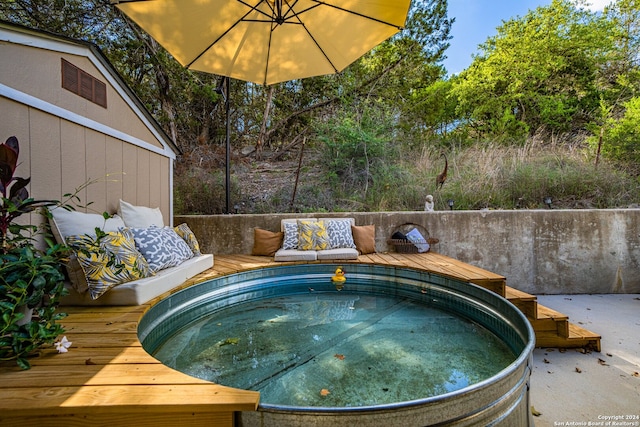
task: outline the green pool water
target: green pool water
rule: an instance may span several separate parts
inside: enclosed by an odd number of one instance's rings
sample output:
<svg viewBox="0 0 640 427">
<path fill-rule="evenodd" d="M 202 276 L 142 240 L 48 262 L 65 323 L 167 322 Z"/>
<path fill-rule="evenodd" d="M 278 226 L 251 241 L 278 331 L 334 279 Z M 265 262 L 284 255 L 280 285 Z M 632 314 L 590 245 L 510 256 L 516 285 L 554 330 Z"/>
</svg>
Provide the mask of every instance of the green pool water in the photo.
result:
<svg viewBox="0 0 640 427">
<path fill-rule="evenodd" d="M 377 405 L 421 399 L 456 391 L 494 376 L 513 362 L 517 356 L 501 339 L 476 322 L 427 303 L 403 297 L 341 291 L 318 292 L 311 290 L 306 294 L 282 295 L 237 303 L 217 309 L 180 329 L 157 347 L 154 356 L 165 364 L 189 375 L 236 388 L 261 391 L 261 404 L 313 407 L 352 407 Z"/>
</svg>

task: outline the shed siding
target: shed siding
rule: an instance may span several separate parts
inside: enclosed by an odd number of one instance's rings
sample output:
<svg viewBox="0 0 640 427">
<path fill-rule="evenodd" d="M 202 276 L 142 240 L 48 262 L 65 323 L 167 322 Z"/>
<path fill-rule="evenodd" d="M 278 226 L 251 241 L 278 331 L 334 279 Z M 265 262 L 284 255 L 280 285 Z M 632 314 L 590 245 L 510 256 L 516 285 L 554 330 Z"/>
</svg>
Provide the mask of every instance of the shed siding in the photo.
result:
<svg viewBox="0 0 640 427">
<path fill-rule="evenodd" d="M 75 141 L 84 141 L 85 133 L 84 128 L 66 121 L 61 121 L 60 160 L 61 188 L 62 194 L 69 193 L 73 191 L 81 185 L 86 179 L 86 145 Z M 79 191 L 78 196 L 83 204 L 90 201 L 86 189 Z"/>
<path fill-rule="evenodd" d="M 2 83 L 22 92 L 27 93 L 42 100 L 113 128 L 151 144 L 157 147 L 162 148 L 160 143 L 141 120 L 140 121 L 130 106 L 115 89 L 109 80 L 108 76 L 102 73 L 87 57 L 8 43 L 0 43 L 0 58 L 11 58 L 11 61 L 0 61 L 0 74 Z M 62 58 L 107 84 L 107 105 L 106 109 L 67 90 L 62 88 L 61 58 Z"/>
<path fill-rule="evenodd" d="M 79 194 L 82 205 L 91 202 L 90 211 L 115 213 L 120 198 L 135 204 L 161 208 L 166 225 L 170 220 L 171 159 L 48 114 L 7 99 L 0 96 L 0 115 L 8 119 L 0 121 L 0 138 L 3 142 L 14 134 L 20 142 L 20 163 L 16 176 L 31 176 L 30 193 L 33 197 L 62 200 L 64 193 L 71 193 L 78 187 L 91 180 L 98 180 Z"/>
<path fill-rule="evenodd" d="M 134 99 L 105 60 L 99 58 L 89 46 L 53 36 L 36 34 L 28 31 L 0 26 L 0 105 L 0 143 L 15 134 L 20 143 L 20 163 L 17 175 L 32 178 L 29 190 L 33 198 L 63 200 L 64 193 L 71 193 L 88 182 L 94 182 L 78 193 L 81 205 L 90 204 L 88 211 L 116 213 L 120 198 L 134 204 L 161 208 L 166 224 L 172 223 L 172 178 L 174 153 L 172 144 Z M 107 109 L 62 87 L 62 57 L 107 85 Z M 30 222 L 36 224 L 41 217 L 34 215 Z"/>
</svg>

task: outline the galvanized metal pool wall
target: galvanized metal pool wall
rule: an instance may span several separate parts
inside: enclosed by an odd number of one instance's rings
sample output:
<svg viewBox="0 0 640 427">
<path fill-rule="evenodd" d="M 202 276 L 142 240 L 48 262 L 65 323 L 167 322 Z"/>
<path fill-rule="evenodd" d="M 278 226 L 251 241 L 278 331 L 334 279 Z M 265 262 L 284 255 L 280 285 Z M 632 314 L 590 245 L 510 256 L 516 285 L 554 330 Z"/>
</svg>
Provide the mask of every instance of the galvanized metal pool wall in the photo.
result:
<svg viewBox="0 0 640 427">
<path fill-rule="evenodd" d="M 425 272 L 395 267 L 359 264 L 349 264 L 350 287 L 363 286 L 361 291 L 425 299 L 434 305 L 475 321 L 491 331 L 507 344 L 514 352 L 514 362 L 494 376 L 462 389 L 437 396 L 390 404 L 363 407 L 313 408 L 270 405 L 260 405 L 259 410 L 239 413 L 236 422 L 240 426 L 280 427 L 299 426 L 331 427 L 340 426 L 414 426 L 437 425 L 466 426 L 532 426 L 529 397 L 529 380 L 531 372 L 531 356 L 536 340 L 530 324 L 516 307 L 494 293 L 477 286 Z M 328 264 L 311 264 L 258 269 L 213 279 L 178 292 L 150 308 L 139 324 L 139 337 L 146 351 L 153 352 L 155 347 L 174 331 L 213 307 L 253 298 L 256 292 L 276 294 L 286 292 L 287 286 L 280 286 L 295 277 L 304 276 L 306 280 L 331 281 Z M 366 278 L 366 284 L 359 285 L 358 278 Z"/>
<path fill-rule="evenodd" d="M 410 212 L 332 213 L 245 215 L 176 216 L 174 223 L 187 222 L 200 241 L 204 251 L 216 254 L 250 253 L 253 245 L 253 228 L 258 227 L 274 231 L 279 230 L 281 218 L 312 217 L 354 217 L 357 225 L 376 224 L 376 249 L 381 252 L 389 250 L 386 242 L 396 227 L 406 224 L 416 224 L 441 241 L 434 249 L 438 252 L 507 277 L 508 285 L 532 294 L 631 293 L 640 293 L 640 209 L 580 210 L 511 210 Z"/>
</svg>

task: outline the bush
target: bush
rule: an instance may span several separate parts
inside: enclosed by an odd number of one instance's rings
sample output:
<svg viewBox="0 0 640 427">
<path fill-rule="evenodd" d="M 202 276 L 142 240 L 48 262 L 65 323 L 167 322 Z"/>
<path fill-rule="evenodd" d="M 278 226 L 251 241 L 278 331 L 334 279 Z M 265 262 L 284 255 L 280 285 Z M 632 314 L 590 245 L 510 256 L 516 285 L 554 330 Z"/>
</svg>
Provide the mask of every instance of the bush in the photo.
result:
<svg viewBox="0 0 640 427">
<path fill-rule="evenodd" d="M 460 173 L 450 177 L 440 198 L 453 198 L 457 209 L 480 209 L 484 208 L 507 209 L 532 209 L 545 207 L 543 200 L 546 196 L 551 197 L 554 208 L 602 208 L 625 207 L 635 202 L 633 194 L 638 191 L 638 183 L 631 177 L 615 169 L 612 165 L 603 163 L 596 169 L 581 153 L 549 147 L 535 148 L 529 146 L 520 150 L 492 148 L 488 150 L 467 150 L 454 160 Z"/>
<path fill-rule="evenodd" d="M 623 116 L 619 120 L 609 119 L 607 125 L 609 130 L 604 133 L 602 151 L 603 155 L 612 159 L 629 161 L 637 163 L 640 162 L 640 98 L 636 97 L 624 104 L 625 112 Z M 593 137 L 589 139 L 592 145 L 597 144 L 597 138 Z"/>
<path fill-rule="evenodd" d="M 396 203 L 397 199 L 384 200 L 391 194 L 388 190 L 402 180 L 404 172 L 393 166 L 399 159 L 399 144 L 395 143 L 390 132 L 393 126 L 387 125 L 385 117 L 372 117 L 365 114 L 357 120 L 348 114 L 325 123 L 316 124 L 316 133 L 322 144 L 321 152 L 324 172 L 337 200 L 341 200 L 344 206 L 359 207 L 358 211 L 367 210 L 379 210 Z"/>
</svg>

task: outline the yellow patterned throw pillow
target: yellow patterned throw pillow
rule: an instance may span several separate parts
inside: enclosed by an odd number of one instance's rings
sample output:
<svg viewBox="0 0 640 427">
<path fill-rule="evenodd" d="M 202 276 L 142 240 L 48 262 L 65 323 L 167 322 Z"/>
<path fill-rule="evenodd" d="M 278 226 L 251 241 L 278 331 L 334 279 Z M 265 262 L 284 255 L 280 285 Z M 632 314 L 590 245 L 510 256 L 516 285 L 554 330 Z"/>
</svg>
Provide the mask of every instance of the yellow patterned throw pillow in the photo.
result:
<svg viewBox="0 0 640 427">
<path fill-rule="evenodd" d="M 199 244 L 195 235 L 186 223 L 183 223 L 174 227 L 174 231 L 184 240 L 192 251 L 195 256 L 202 256 L 200 249 Z"/>
<path fill-rule="evenodd" d="M 322 250 L 330 248 L 328 235 L 325 226 L 324 221 L 312 221 L 298 220 L 299 240 L 298 245 L 298 249 L 303 250 Z"/>
<path fill-rule="evenodd" d="M 153 274 L 146 260 L 136 248 L 134 238 L 130 230 L 124 229 L 119 232 L 107 232 L 97 243 L 93 237 L 85 235 L 67 236 L 67 243 L 73 250 L 86 276 L 90 294 L 92 299 L 96 299 L 115 286 L 119 284 L 147 277 Z"/>
</svg>

